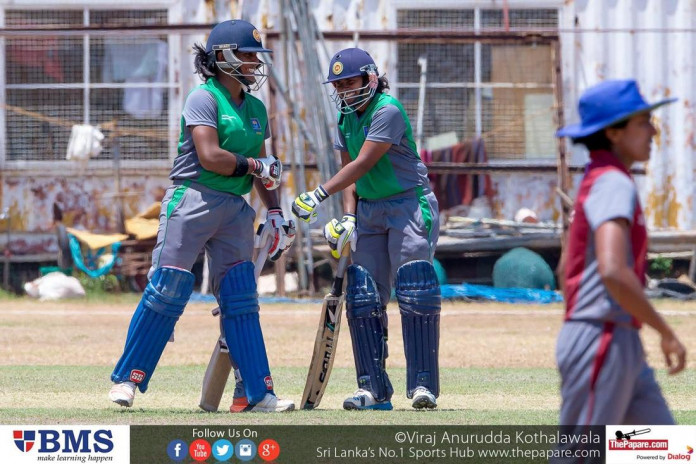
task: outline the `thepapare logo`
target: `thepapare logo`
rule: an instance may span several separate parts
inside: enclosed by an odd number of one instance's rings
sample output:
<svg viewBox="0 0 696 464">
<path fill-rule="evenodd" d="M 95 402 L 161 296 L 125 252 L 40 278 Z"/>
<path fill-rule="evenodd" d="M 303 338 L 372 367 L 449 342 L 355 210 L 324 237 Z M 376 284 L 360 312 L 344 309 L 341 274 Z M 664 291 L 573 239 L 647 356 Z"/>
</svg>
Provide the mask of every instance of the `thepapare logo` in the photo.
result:
<svg viewBox="0 0 696 464">
<path fill-rule="evenodd" d="M 37 430 L 17 430 L 13 431 L 13 435 L 15 444 L 22 452 L 27 452 L 34 448 L 35 441 L 38 441 L 38 453 L 68 453 L 72 452 L 81 453 L 108 453 L 112 451 L 114 447 L 113 440 L 113 433 L 109 430 L 101 429 L 96 431 L 88 430 L 64 430 L 41 429 Z"/>
<path fill-rule="evenodd" d="M 268 391 L 273 389 L 273 381 L 271 376 L 267 376 L 264 378 L 264 382 Z"/>
</svg>

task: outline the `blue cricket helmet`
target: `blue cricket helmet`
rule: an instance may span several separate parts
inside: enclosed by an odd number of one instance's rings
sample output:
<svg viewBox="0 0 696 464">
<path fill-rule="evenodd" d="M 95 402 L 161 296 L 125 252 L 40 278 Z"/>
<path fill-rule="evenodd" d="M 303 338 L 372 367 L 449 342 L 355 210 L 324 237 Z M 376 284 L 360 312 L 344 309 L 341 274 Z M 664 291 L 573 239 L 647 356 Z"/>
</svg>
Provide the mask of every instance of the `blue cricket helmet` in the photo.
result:
<svg viewBox="0 0 696 464">
<path fill-rule="evenodd" d="M 219 70 L 240 82 L 249 90 L 259 90 L 268 77 L 267 69 L 269 65 L 256 58 L 252 61 L 243 61 L 237 56 L 236 52 L 247 53 L 272 53 L 269 49 L 263 47 L 260 33 L 252 24 L 246 21 L 237 19 L 225 21 L 216 25 L 209 35 L 206 45 L 206 50 L 209 60 L 214 63 Z M 222 54 L 222 60 L 218 60 L 218 51 Z M 253 67 L 253 71 L 248 70 Z"/>
<path fill-rule="evenodd" d="M 243 20 L 237 19 L 222 22 L 216 25 L 209 35 L 206 45 L 206 52 L 211 53 L 214 49 L 223 48 L 229 48 L 243 52 L 264 52 L 269 53 L 272 51 L 263 47 L 260 33 L 252 24 Z"/>
<path fill-rule="evenodd" d="M 362 75 L 367 75 L 368 71 L 372 71 L 376 74 L 378 74 L 376 65 L 373 59 L 368 52 L 359 48 L 349 48 L 338 52 L 331 58 L 327 79 L 323 84 L 331 83 L 338 80 L 354 77 Z"/>
</svg>

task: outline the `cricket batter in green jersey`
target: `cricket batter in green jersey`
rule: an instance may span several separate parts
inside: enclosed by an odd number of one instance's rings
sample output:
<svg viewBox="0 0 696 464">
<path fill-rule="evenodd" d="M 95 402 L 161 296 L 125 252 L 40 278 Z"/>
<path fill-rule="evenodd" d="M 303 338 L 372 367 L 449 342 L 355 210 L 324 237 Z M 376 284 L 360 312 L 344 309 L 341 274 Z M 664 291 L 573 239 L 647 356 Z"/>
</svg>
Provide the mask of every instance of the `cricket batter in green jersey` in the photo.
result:
<svg viewBox="0 0 696 464">
<path fill-rule="evenodd" d="M 282 165 L 278 159 L 266 154 L 265 141 L 269 136 L 267 111 L 264 104 L 249 92 L 260 88 L 267 77 L 265 65 L 256 54 L 270 51 L 262 46 L 260 32 L 251 24 L 242 20 L 230 20 L 216 25 L 209 35 L 206 46 L 195 45 L 195 70 L 205 82 L 187 96 L 181 119 L 181 132 L 177 156 L 170 174 L 173 184 L 167 191 L 162 203 L 157 241 L 153 254 L 150 281 L 132 318 L 122 355 L 110 377 L 114 384 L 109 393 L 110 400 L 124 407 L 132 406 L 136 389 L 144 393 L 167 342 L 193 290 L 194 277 L 190 270 L 203 248 L 208 255 L 212 289 L 218 301 L 223 329 L 232 364 L 239 369 L 244 386 L 230 411 L 278 412 L 294 409 L 294 404 L 275 395 L 258 314 L 259 309 L 252 257 L 254 245 L 254 221 L 256 213 L 242 197 L 254 187 L 269 211 L 260 236 L 270 240 L 269 258 L 274 261 L 292 243 L 294 227 L 284 221 L 275 190 L 281 183 Z"/>
<path fill-rule="evenodd" d="M 438 207 L 435 195 L 430 191 L 427 170 L 416 149 L 409 119 L 399 100 L 385 93 L 389 86 L 385 76 L 379 77 L 377 66 L 368 52 L 358 48 L 349 48 L 336 53 L 331 60 L 326 83 L 334 86 L 332 98 L 338 109 L 338 125 L 334 146 L 341 154 L 342 170 L 315 190 L 299 194 L 293 205 L 293 213 L 301 220 L 311 223 L 317 220 L 317 209 L 327 197 L 343 190 L 345 216 L 341 219 L 333 219 L 324 227 L 324 234 L 336 258 L 347 245 L 352 249 L 353 264 L 348 269 L 346 296 L 347 317 L 353 345 L 358 390 L 342 404 L 345 409 L 364 410 L 391 410 L 393 389 L 385 369 L 387 355 L 387 306 L 393 285 L 401 314 L 407 369 L 407 395 L 415 409 L 435 408 L 439 390 L 438 348 L 439 342 L 440 289 L 432 263 L 439 232 Z"/>
</svg>

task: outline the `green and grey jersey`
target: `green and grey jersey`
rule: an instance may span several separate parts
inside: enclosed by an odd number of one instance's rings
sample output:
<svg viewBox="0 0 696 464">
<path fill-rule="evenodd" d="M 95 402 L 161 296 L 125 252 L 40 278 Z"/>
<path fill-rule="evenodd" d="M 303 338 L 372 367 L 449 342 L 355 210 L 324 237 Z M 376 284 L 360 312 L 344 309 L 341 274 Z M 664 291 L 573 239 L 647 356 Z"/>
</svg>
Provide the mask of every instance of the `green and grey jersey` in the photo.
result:
<svg viewBox="0 0 696 464">
<path fill-rule="evenodd" d="M 246 92 L 242 105 L 238 106 L 232 101 L 229 91 L 214 78 L 209 78 L 206 83 L 199 86 L 188 95 L 182 112 L 180 137 L 178 147 L 178 153 L 170 173 L 170 180 L 192 180 L 214 190 L 243 196 L 251 190 L 253 182 L 252 176 L 232 177 L 217 174 L 207 170 L 201 164 L 193 140 L 191 130 L 193 126 L 204 125 L 217 129 L 220 147 L 228 151 L 247 157 L 257 158 L 265 139 L 270 136 L 266 108 L 260 100 Z"/>
<path fill-rule="evenodd" d="M 358 197 L 372 200 L 385 198 L 411 190 L 428 188 L 427 169 L 417 152 L 409 119 L 399 101 L 390 95 L 380 93 L 375 96 L 365 111 L 360 115 L 355 113 L 339 116 L 339 122 L 334 142 L 335 149 L 348 152 L 352 161 L 357 158 L 365 141 L 390 142 L 391 146 L 374 167 L 356 182 L 356 189 Z"/>
</svg>

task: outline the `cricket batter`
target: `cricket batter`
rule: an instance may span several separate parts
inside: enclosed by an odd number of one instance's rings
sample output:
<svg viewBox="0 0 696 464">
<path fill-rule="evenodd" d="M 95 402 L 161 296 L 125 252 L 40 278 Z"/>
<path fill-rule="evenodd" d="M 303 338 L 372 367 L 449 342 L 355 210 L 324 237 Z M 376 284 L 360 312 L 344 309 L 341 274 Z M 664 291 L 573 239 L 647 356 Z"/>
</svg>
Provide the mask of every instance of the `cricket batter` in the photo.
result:
<svg viewBox="0 0 696 464">
<path fill-rule="evenodd" d="M 565 321 L 558 337 L 556 357 L 562 379 L 560 425 L 653 424 L 674 424 L 674 420 L 646 359 L 639 333 L 642 324 L 648 324 L 660 334 L 662 351 L 670 374 L 676 374 L 685 368 L 686 351 L 672 329 L 651 304 L 644 294 L 647 241 L 645 222 L 636 187 L 629 170 L 633 163 L 648 161 L 655 129 L 651 121 L 651 110 L 677 99 L 664 100 L 651 104 L 644 101 L 634 80 L 609 80 L 587 89 L 579 101 L 580 123 L 567 126 L 557 131 L 557 137 L 566 136 L 590 150 L 590 160 L 577 195 L 565 258 L 564 289 L 566 308 Z"/>
<path fill-rule="evenodd" d="M 435 408 L 439 390 L 438 352 L 439 344 L 440 290 L 432 262 L 439 232 L 438 207 L 434 194 L 430 191 L 426 168 L 416 150 L 410 122 L 400 102 L 383 92 L 389 88 L 387 78 L 379 76 L 374 60 L 365 50 L 350 47 L 335 54 L 331 60 L 327 80 L 335 88 L 331 99 L 338 107 L 338 126 L 334 147 L 340 151 L 343 167 L 336 175 L 313 191 L 300 194 L 293 203 L 293 213 L 305 222 L 316 222 L 316 209 L 329 195 L 343 191 L 345 216 L 341 219 L 332 219 L 325 227 L 324 234 L 336 258 L 347 245 L 353 250 L 353 263 L 347 271 L 346 308 L 356 367 L 358 390 L 343 402 L 343 408 L 351 410 L 391 410 L 393 389 L 385 369 L 387 350 L 387 306 L 394 281 L 401 315 L 407 368 L 407 395 L 415 409 Z"/>
<path fill-rule="evenodd" d="M 216 25 L 209 35 L 206 46 L 195 45 L 195 70 L 205 82 L 188 95 L 183 109 L 178 153 L 170 174 L 173 184 L 167 191 L 162 202 L 157 243 L 154 251 L 149 283 L 131 321 L 123 353 L 111 376 L 114 385 L 109 394 L 110 399 L 121 406 L 132 407 L 136 387 L 144 393 L 167 342 L 192 292 L 195 278 L 190 271 L 202 248 L 208 254 L 212 288 L 220 308 L 224 333 L 233 365 L 238 366 L 244 381 L 245 396 L 233 411 L 252 411 L 269 412 L 293 410 L 294 404 L 275 395 L 258 314 L 259 309 L 252 257 L 254 242 L 253 224 L 256 213 L 242 197 L 254 186 L 269 210 L 263 233 L 273 237 L 269 256 L 275 260 L 292 242 L 293 236 L 287 235 L 284 221 L 275 190 L 280 184 L 282 167 L 278 159 L 266 156 L 265 141 L 269 136 L 267 111 L 262 102 L 248 92 L 260 89 L 267 76 L 264 63 L 256 56 L 258 52 L 271 52 L 263 47 L 259 31 L 249 22 L 232 19 Z"/>
</svg>

